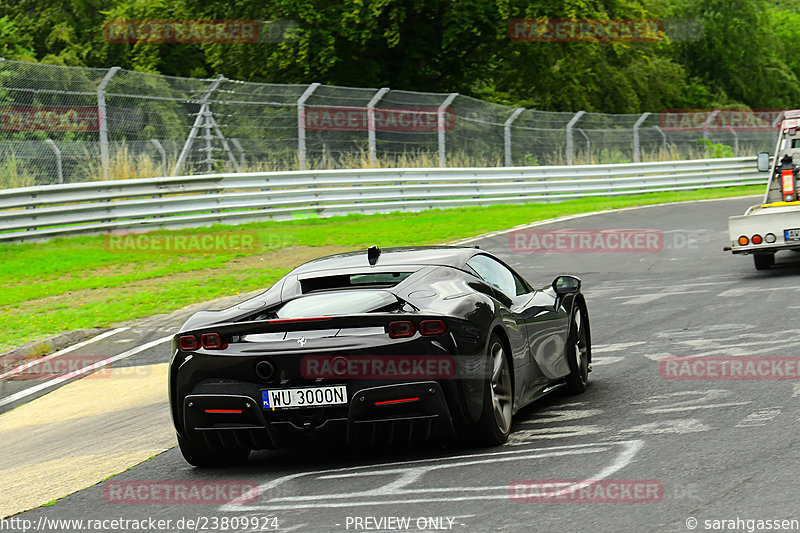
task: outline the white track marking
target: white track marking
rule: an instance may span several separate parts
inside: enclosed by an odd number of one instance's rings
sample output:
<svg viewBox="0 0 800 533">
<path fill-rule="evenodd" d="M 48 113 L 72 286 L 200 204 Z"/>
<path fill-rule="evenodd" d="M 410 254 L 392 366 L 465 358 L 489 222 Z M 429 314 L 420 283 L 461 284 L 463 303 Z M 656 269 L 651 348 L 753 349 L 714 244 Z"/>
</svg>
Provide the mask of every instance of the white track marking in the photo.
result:
<svg viewBox="0 0 800 533">
<path fill-rule="evenodd" d="M 592 354 L 592 367 L 599 366 L 615 363 L 621 361 L 625 359 L 624 357 L 614 356 L 602 356 L 596 359 L 594 354 Z"/>
<path fill-rule="evenodd" d="M 656 207 L 673 206 L 677 204 L 689 204 L 736 200 L 751 198 L 759 198 L 758 194 L 733 197 L 708 199 L 677 202 L 670 202 L 614 209 L 571 215 L 524 224 L 508 229 L 492 232 L 477 236 L 448 243 L 449 244 L 463 246 L 473 242 L 490 238 L 506 234 L 523 229 L 562 222 L 604 214 L 623 213 L 634 210 L 638 210 Z"/>
<path fill-rule="evenodd" d="M 85 367 L 81 368 L 69 373 L 25 389 L 4 398 L 0 399 L 0 406 L 6 405 L 63 382 L 104 367 L 116 361 L 127 358 L 165 342 L 171 340 L 173 336 L 170 335 L 145 344 Z"/>
<path fill-rule="evenodd" d="M 771 421 L 781 413 L 781 407 L 774 407 L 772 408 L 767 408 L 759 410 L 749 414 L 738 423 L 737 423 L 735 427 L 762 426 Z"/>
<path fill-rule="evenodd" d="M 620 430 L 620 433 L 666 434 L 674 433 L 675 434 L 681 434 L 708 431 L 710 427 L 702 423 L 696 419 L 681 419 L 677 420 L 669 420 L 661 422 L 656 422 L 639 425 L 631 428 Z"/>
<path fill-rule="evenodd" d="M 793 386 L 792 397 L 800 397 L 800 383 L 794 383 Z"/>
<path fill-rule="evenodd" d="M 9 376 L 19 373 L 41 363 L 63 355 L 88 345 L 129 329 L 130 328 L 126 326 L 102 333 L 96 336 L 63 349 L 44 357 L 38 358 L 8 371 L 0 375 L 0 380 L 4 379 Z"/>
<path fill-rule="evenodd" d="M 606 353 L 620 351 L 625 349 L 642 345 L 647 344 L 647 341 L 636 341 L 632 342 L 615 343 L 605 344 L 598 344 L 592 345 L 592 354 L 602 353 Z"/>
<path fill-rule="evenodd" d="M 281 485 L 305 476 L 315 480 L 357 478 L 393 474 L 400 477 L 372 490 L 354 492 L 304 496 L 297 493 L 296 486 L 292 486 L 292 496 L 272 498 L 263 505 L 243 505 L 234 501 L 219 508 L 223 512 L 271 511 L 322 508 L 360 507 L 370 505 L 389 505 L 486 500 L 501 500 L 509 498 L 508 485 L 493 487 L 447 487 L 427 488 L 407 485 L 417 480 L 429 471 L 491 463 L 547 458 L 557 456 L 592 454 L 607 454 L 612 447 L 622 446 L 622 450 L 611 464 L 585 480 L 566 487 L 558 495 L 567 493 L 597 483 L 628 465 L 644 444 L 641 440 L 611 442 L 487 453 L 373 465 L 296 473 L 278 478 L 259 486 L 258 493 L 268 495 Z M 416 497 L 430 493 L 432 497 Z M 459 496 L 446 496 L 446 494 L 459 494 Z M 369 497 L 378 498 L 372 501 Z"/>
</svg>

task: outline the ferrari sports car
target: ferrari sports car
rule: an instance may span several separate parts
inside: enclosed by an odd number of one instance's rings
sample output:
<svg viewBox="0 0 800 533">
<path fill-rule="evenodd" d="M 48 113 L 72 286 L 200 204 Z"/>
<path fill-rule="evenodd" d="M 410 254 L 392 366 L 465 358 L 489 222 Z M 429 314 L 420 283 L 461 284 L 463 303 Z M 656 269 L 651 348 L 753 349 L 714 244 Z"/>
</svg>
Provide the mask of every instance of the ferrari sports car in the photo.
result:
<svg viewBox="0 0 800 533">
<path fill-rule="evenodd" d="M 431 441 L 498 445 L 507 441 L 516 411 L 557 388 L 580 394 L 585 390 L 591 366 L 591 348 L 588 312 L 578 277 L 560 275 L 544 288 L 535 288 L 496 256 L 477 248 L 439 246 L 380 249 L 374 245 L 367 250 L 324 257 L 299 266 L 259 296 L 223 311 L 203 311 L 193 315 L 173 338 L 169 377 L 170 405 L 181 453 L 190 464 L 200 467 L 229 465 L 244 462 L 252 450 L 284 448 L 331 439 L 353 445 Z"/>
</svg>

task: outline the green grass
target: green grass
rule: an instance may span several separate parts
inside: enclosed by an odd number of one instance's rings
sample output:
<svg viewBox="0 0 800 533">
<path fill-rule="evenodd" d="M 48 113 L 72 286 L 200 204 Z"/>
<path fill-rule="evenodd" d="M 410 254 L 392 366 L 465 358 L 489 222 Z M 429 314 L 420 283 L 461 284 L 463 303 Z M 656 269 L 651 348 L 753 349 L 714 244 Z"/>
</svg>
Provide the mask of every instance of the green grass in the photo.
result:
<svg viewBox="0 0 800 533">
<path fill-rule="evenodd" d="M 261 247 L 231 249 L 216 253 L 196 253 L 180 254 L 146 251 L 121 252 L 107 249 L 107 236 L 59 238 L 45 243 L 10 244 L 0 245 L 0 276 L 4 281 L 4 290 L 0 292 L 0 351 L 50 335 L 75 329 L 102 327 L 155 314 L 170 312 L 190 304 L 269 286 L 296 264 L 316 255 L 315 251 L 295 247 L 316 247 L 361 248 L 376 244 L 382 247 L 444 243 L 522 224 L 566 215 L 650 204 L 762 193 L 763 185 L 721 189 L 648 194 L 628 197 L 582 199 L 549 204 L 465 208 L 379 215 L 353 215 L 329 218 L 306 218 L 282 222 L 269 221 L 244 225 L 154 232 L 147 236 L 183 235 L 188 237 L 220 232 L 254 232 Z"/>
</svg>

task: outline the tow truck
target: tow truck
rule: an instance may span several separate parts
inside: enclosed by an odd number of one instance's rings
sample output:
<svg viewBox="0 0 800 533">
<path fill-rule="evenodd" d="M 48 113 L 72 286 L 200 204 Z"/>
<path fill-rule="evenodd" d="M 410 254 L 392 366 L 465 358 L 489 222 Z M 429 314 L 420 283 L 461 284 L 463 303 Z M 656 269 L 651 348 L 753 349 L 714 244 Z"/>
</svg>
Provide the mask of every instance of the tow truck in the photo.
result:
<svg viewBox="0 0 800 533">
<path fill-rule="evenodd" d="M 767 151 L 759 153 L 757 159 L 757 167 L 760 172 L 770 172 L 766 191 L 762 203 L 749 207 L 743 215 L 729 217 L 728 225 L 731 245 L 724 248 L 734 254 L 752 254 L 756 270 L 768 270 L 774 263 L 775 253 L 782 250 L 800 251 L 800 202 L 797 189 L 797 177 L 800 170 L 800 110 L 791 110 L 784 113 L 773 159 Z"/>
</svg>

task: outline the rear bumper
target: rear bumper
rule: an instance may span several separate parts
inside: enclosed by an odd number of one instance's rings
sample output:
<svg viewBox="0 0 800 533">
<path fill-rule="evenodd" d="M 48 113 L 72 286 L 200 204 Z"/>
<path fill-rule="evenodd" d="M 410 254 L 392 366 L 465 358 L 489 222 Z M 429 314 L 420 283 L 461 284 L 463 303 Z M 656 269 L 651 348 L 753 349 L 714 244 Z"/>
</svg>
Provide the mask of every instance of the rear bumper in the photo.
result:
<svg viewBox="0 0 800 533">
<path fill-rule="evenodd" d="M 348 405 L 340 406 L 276 410 L 262 409 L 259 401 L 261 387 L 257 386 L 259 394 L 232 394 L 208 393 L 192 394 L 183 398 L 180 433 L 188 439 L 212 449 L 278 449 L 330 439 L 354 445 L 453 439 L 456 434 L 452 416 L 442 387 L 437 381 L 422 381 L 391 384 L 360 388 L 352 394 Z M 251 388 L 244 384 L 228 383 L 232 390 Z M 399 398 L 415 400 L 398 403 L 387 403 Z"/>
<path fill-rule="evenodd" d="M 772 207 L 754 206 L 749 209 L 746 215 L 729 217 L 728 225 L 729 229 L 729 238 L 731 242 L 731 253 L 736 254 L 773 253 L 783 250 L 800 249 L 800 241 L 785 241 L 784 230 L 791 229 L 800 229 L 800 206 L 793 205 L 786 207 Z M 770 233 L 774 235 L 776 239 L 774 243 L 751 244 L 740 246 L 737 239 L 741 236 L 745 236 L 752 240 L 752 235 L 760 235 L 763 239 Z"/>
</svg>

